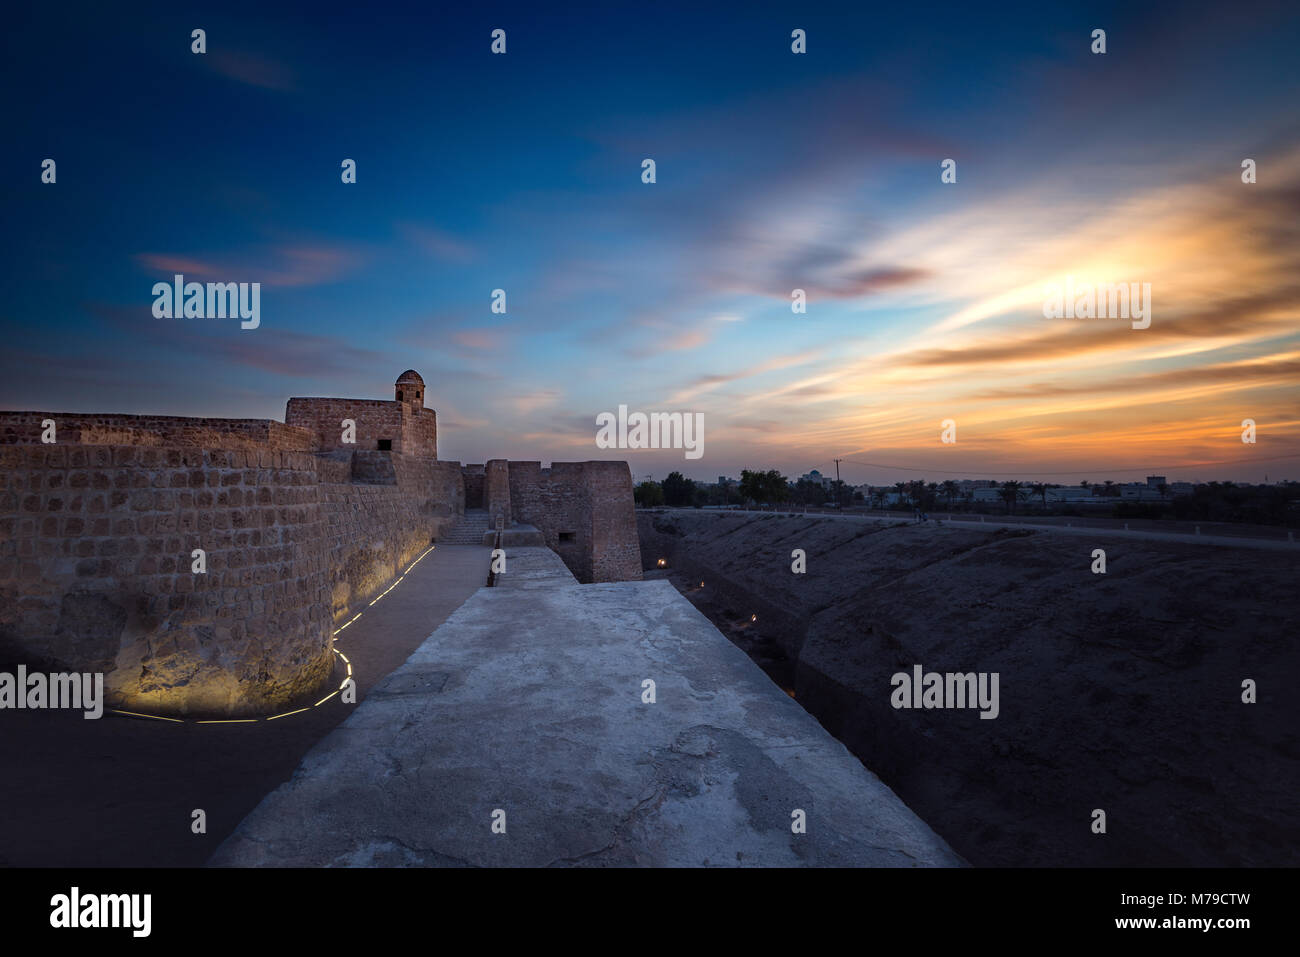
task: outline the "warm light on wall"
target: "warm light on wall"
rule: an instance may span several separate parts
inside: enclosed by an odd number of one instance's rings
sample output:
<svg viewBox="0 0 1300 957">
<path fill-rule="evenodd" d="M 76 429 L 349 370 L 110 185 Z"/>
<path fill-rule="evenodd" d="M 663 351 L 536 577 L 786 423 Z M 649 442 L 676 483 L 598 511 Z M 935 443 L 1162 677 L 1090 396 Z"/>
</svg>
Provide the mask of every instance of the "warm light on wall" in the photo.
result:
<svg viewBox="0 0 1300 957">
<path fill-rule="evenodd" d="M 113 708 L 107 709 L 112 713 L 129 716 L 176 723 L 217 724 L 256 723 L 260 721 L 269 721 L 309 711 L 322 705 L 341 691 L 353 677 L 353 666 L 345 654 L 333 646 L 332 652 L 339 657 L 346 667 L 346 677 L 338 689 L 332 692 L 310 707 L 296 710 L 264 718 L 230 719 L 183 719 L 142 713 Z M 437 547 L 431 545 L 383 592 L 370 602 L 367 607 L 371 607 L 395 588 L 427 554 Z M 331 642 L 345 629 L 363 615 L 359 612 L 332 633 Z"/>
</svg>

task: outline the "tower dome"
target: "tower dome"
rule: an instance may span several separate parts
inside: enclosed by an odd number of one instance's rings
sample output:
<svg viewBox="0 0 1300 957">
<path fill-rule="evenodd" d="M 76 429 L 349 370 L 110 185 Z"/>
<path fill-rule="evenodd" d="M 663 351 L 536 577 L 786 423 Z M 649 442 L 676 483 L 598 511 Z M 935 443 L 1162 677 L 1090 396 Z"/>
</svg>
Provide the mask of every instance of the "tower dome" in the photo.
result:
<svg viewBox="0 0 1300 957">
<path fill-rule="evenodd" d="M 405 402 L 411 406 L 413 410 L 423 409 L 423 400 L 425 385 L 421 376 L 415 370 L 406 370 L 397 379 L 395 385 L 395 396 L 397 402 Z"/>
</svg>

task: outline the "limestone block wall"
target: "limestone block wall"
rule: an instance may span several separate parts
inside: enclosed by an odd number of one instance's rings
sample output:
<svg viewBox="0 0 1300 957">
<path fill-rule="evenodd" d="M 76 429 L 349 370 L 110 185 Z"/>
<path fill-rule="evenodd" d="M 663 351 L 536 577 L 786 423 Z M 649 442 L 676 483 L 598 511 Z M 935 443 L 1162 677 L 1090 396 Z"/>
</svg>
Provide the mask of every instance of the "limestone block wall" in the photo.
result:
<svg viewBox="0 0 1300 957">
<path fill-rule="evenodd" d="M 462 474 L 465 491 L 465 508 L 481 509 L 485 507 L 485 491 L 486 469 L 484 464 L 468 464 L 461 467 Z"/>
<path fill-rule="evenodd" d="M 270 712 L 321 686 L 334 666 L 330 649 L 329 568 L 320 542 L 324 530 L 315 455 L 299 452 L 86 446 L 29 445 L 0 448 L 0 658 L 61 670 L 103 671 L 109 701 L 125 709 L 167 714 L 243 715 Z M 192 550 L 206 552 L 206 574 L 192 573 Z"/>
<path fill-rule="evenodd" d="M 339 483 L 321 485 L 324 508 L 326 550 L 331 571 L 330 620 L 340 619 L 384 588 L 410 562 L 429 546 L 433 537 L 430 523 L 421 520 L 416 504 L 396 486 Z"/>
<path fill-rule="evenodd" d="M 397 481 L 392 452 L 367 450 L 358 450 L 352 454 L 351 481 L 369 484 L 382 484 L 395 485 Z"/>
<path fill-rule="evenodd" d="M 550 469 L 542 469 L 540 462 L 510 462 L 508 467 L 510 500 L 515 520 L 536 526 L 543 533 L 547 545 L 557 552 L 577 578 L 583 582 L 641 580 L 640 550 L 634 510 L 630 470 L 626 462 L 553 463 Z"/>
<path fill-rule="evenodd" d="M 443 524 L 454 521 L 463 513 L 463 492 L 458 465 L 376 453 L 355 453 L 359 456 L 384 456 L 395 480 L 393 484 L 361 483 L 354 480 L 349 482 L 329 482 L 322 484 L 324 522 L 331 574 L 330 610 L 333 620 L 341 620 L 386 587 L 393 577 L 430 545 Z"/>
<path fill-rule="evenodd" d="M 403 435 L 402 450 L 409 455 L 433 458 L 437 458 L 437 439 L 436 414 L 434 410 L 426 408 L 415 409 L 409 403 L 403 403 L 403 414 L 402 423 Z"/>
<path fill-rule="evenodd" d="M 413 458 L 405 456 L 394 456 L 392 460 L 398 484 L 406 494 L 419 497 L 422 516 L 426 514 L 439 526 L 453 522 L 463 515 L 466 505 L 466 492 L 459 463 L 435 461 L 427 458 Z"/>
<path fill-rule="evenodd" d="M 440 524 L 463 512 L 464 493 L 458 464 L 384 455 L 392 476 L 387 485 L 353 482 L 353 454 L 260 450 L 27 444 L 0 446 L 0 663 L 26 663 L 51 670 L 102 671 L 112 706 L 154 714 L 236 716 L 274 713 L 320 689 L 334 666 L 330 637 L 337 621 L 362 607 L 434 539 Z M 206 551 L 206 574 L 192 572 L 192 551 Z"/>
<path fill-rule="evenodd" d="M 116 414 L 26 412 L 0 412 L 0 444 L 40 444 L 44 420 L 54 420 L 56 444 L 155 446 L 188 446 L 233 449 L 244 448 L 290 451 L 311 451 L 317 447 L 315 434 L 311 430 L 293 427 L 274 420 L 181 417 Z"/>
<path fill-rule="evenodd" d="M 286 407 L 285 421 L 287 425 L 307 430 L 315 437 L 316 447 L 323 451 L 339 449 L 368 451 L 378 450 L 381 439 L 389 442 L 391 451 L 413 455 L 436 457 L 436 414 L 431 410 L 413 411 L 408 404 L 394 401 L 335 398 L 290 398 Z M 351 418 L 356 424 L 355 445 L 343 445 L 341 421 Z"/>
<path fill-rule="evenodd" d="M 495 529 L 499 520 L 508 528 L 512 521 L 512 511 L 510 497 L 508 462 L 503 459 L 489 460 L 485 465 L 484 486 L 484 505 L 488 513 L 489 527 Z"/>
<path fill-rule="evenodd" d="M 592 516 L 592 579 L 597 582 L 640 580 L 642 567 L 630 468 L 626 462 L 610 461 L 583 462 L 584 481 Z"/>
</svg>

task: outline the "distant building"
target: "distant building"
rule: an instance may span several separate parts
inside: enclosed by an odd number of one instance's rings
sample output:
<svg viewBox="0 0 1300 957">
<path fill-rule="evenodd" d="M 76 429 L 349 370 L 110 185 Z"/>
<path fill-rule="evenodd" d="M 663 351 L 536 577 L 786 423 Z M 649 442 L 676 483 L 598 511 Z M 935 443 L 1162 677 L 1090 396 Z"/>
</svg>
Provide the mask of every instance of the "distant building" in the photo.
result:
<svg viewBox="0 0 1300 957">
<path fill-rule="evenodd" d="M 1062 486 L 1049 489 L 1046 494 L 1046 502 L 1061 504 L 1066 503 L 1089 502 L 1093 500 L 1092 489 L 1082 486 Z"/>
<path fill-rule="evenodd" d="M 824 488 L 829 487 L 832 483 L 829 477 L 823 476 L 818 470 L 814 469 L 804 475 L 800 476 L 800 480 L 806 480 L 820 485 Z"/>
<path fill-rule="evenodd" d="M 1154 489 L 1163 484 L 1166 484 L 1166 476 L 1146 476 L 1146 484 L 1148 488 Z"/>
<path fill-rule="evenodd" d="M 1121 486 L 1120 493 L 1121 500 L 1136 501 L 1160 501 L 1163 497 L 1155 487 L 1135 482 Z"/>
</svg>

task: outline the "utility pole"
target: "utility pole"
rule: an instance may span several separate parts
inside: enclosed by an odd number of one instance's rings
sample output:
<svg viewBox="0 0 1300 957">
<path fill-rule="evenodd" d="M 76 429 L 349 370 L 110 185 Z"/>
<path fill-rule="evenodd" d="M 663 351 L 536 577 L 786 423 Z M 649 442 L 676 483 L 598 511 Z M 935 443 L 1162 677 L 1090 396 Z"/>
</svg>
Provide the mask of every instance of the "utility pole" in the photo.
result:
<svg viewBox="0 0 1300 957">
<path fill-rule="evenodd" d="M 839 463 L 843 460 L 839 459 L 835 459 L 834 461 L 836 465 L 836 478 L 837 484 L 840 480 Z"/>
</svg>

